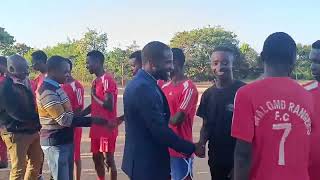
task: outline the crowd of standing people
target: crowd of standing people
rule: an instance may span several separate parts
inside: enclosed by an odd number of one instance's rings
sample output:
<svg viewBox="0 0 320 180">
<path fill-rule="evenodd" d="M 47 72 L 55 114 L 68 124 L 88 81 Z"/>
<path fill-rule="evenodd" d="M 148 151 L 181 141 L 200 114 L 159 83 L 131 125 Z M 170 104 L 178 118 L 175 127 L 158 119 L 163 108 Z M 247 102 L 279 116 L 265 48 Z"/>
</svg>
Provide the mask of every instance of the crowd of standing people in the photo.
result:
<svg viewBox="0 0 320 180">
<path fill-rule="evenodd" d="M 81 164 L 80 147 L 83 127 L 90 127 L 91 151 L 98 180 L 105 180 L 106 170 L 110 173 L 110 180 L 117 180 L 117 169 L 114 156 L 118 132 L 118 126 L 124 122 L 125 126 L 125 143 L 122 166 L 124 173 L 132 180 L 194 180 L 193 168 L 195 156 L 203 159 L 206 155 L 206 148 L 208 143 L 208 162 L 212 180 L 318 180 L 320 176 L 320 146 L 318 142 L 320 134 L 317 106 L 320 96 L 320 40 L 313 43 L 309 58 L 312 62 L 311 70 L 315 80 L 302 86 L 290 77 L 296 62 L 296 43 L 288 34 L 281 32 L 271 34 L 265 41 L 261 55 L 265 73 L 257 80 L 248 84 L 233 78 L 233 65 L 236 59 L 236 51 L 225 46 L 218 46 L 213 49 L 210 58 L 212 72 L 216 78 L 214 84 L 203 93 L 198 104 L 199 93 L 195 84 L 184 72 L 186 58 L 182 49 L 172 48 L 161 42 L 155 41 L 149 43 L 140 51 L 134 52 L 129 59 L 134 77 L 126 85 L 123 97 L 124 115 L 117 116 L 118 86 L 111 72 L 106 71 L 104 64 L 105 60 L 104 54 L 96 50 L 87 53 L 86 67 L 90 73 L 95 75 L 91 88 L 91 104 L 84 108 L 84 88 L 80 81 L 73 78 L 71 73 L 73 64 L 70 59 L 56 55 L 49 57 L 41 50 L 33 52 L 31 61 L 33 69 L 41 74 L 33 80 L 28 79 L 29 67 L 26 59 L 19 55 L 12 55 L 8 57 L 0 57 L 0 120 L 1 130 L 0 153 L 0 168 L 8 167 L 8 151 L 11 162 L 10 180 L 34 180 L 43 179 L 42 169 L 46 158 L 52 180 L 81 180 Z M 203 121 L 198 142 L 194 142 L 192 134 L 194 118 L 197 114 Z"/>
</svg>

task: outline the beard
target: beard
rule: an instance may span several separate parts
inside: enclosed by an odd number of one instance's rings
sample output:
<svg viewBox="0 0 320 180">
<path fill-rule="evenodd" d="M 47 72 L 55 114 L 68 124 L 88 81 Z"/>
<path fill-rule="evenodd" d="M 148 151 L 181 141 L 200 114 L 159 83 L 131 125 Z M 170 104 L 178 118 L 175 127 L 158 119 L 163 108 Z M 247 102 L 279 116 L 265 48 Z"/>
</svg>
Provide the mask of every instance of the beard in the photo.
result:
<svg viewBox="0 0 320 180">
<path fill-rule="evenodd" d="M 157 80 L 162 80 L 166 81 L 169 80 L 169 73 L 167 71 L 159 70 L 161 71 L 156 71 L 153 73 L 152 74 L 153 77 Z"/>
</svg>

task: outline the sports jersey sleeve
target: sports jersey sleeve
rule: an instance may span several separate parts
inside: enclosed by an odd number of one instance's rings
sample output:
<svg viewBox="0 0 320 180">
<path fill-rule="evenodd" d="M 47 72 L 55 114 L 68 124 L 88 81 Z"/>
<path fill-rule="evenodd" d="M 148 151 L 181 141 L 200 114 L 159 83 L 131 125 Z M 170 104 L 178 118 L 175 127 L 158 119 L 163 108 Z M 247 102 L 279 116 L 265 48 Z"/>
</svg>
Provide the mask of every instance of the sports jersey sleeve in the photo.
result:
<svg viewBox="0 0 320 180">
<path fill-rule="evenodd" d="M 118 90 L 117 88 L 117 84 L 115 80 L 111 78 L 106 78 L 108 79 L 105 79 L 103 83 L 105 84 L 103 84 L 104 90 L 104 94 L 110 93 L 114 95 L 115 93 L 116 95 Z"/>
<path fill-rule="evenodd" d="M 237 93 L 235 99 L 235 107 L 233 116 L 232 127 L 231 133 L 233 137 L 250 143 L 252 142 L 254 135 L 254 114 L 252 104 L 250 100 L 243 90 L 240 89 Z"/>
<path fill-rule="evenodd" d="M 78 108 L 82 110 L 84 107 L 84 88 L 80 82 L 77 82 L 76 89 L 77 105 L 78 105 L 77 109 Z"/>
<path fill-rule="evenodd" d="M 163 80 L 157 80 L 157 84 L 160 88 L 161 87 L 165 84 L 165 81 Z"/>
<path fill-rule="evenodd" d="M 139 113 L 141 113 L 142 119 L 151 134 L 152 138 L 157 142 L 161 144 L 171 148 L 178 152 L 188 155 L 190 155 L 194 152 L 195 148 L 193 144 L 189 142 L 184 140 L 173 132 L 173 130 L 169 128 L 166 120 L 165 119 L 165 115 L 163 111 L 162 103 L 158 103 L 161 101 L 162 97 L 159 96 L 159 93 L 156 92 L 151 88 L 147 86 L 141 86 L 136 97 L 134 97 L 135 102 L 135 106 L 139 107 Z M 144 100 L 140 101 L 139 97 L 144 96 Z"/>
<path fill-rule="evenodd" d="M 179 103 L 179 107 L 178 111 L 188 113 L 186 112 L 190 112 L 190 109 L 194 108 L 197 104 L 198 98 L 198 93 L 197 89 L 194 85 L 190 85 L 190 82 L 188 86 L 188 87 L 184 89 L 184 90 L 180 99 Z"/>
</svg>

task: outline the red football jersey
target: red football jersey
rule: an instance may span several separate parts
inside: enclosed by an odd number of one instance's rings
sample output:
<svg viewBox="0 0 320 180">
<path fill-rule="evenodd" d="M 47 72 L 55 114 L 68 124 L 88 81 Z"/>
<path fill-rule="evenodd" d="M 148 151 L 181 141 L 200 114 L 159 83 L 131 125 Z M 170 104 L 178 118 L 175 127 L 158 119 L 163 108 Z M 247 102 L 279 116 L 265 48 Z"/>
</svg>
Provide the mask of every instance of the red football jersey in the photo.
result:
<svg viewBox="0 0 320 180">
<path fill-rule="evenodd" d="M 311 121 L 313 114 L 313 100 L 311 95 L 301 86 L 292 79 L 284 77 L 272 77 L 254 82 L 239 89 L 235 99 L 235 107 L 232 126 L 232 136 L 238 139 L 248 142 L 252 144 L 252 164 L 250 172 L 250 180 L 282 180 L 286 179 L 295 180 L 309 180 L 308 170 L 309 160 L 309 152 L 311 128 Z"/>
<path fill-rule="evenodd" d="M 186 114 L 186 118 L 181 125 L 175 126 L 169 125 L 170 128 L 179 136 L 184 139 L 188 141 L 193 142 L 192 134 L 192 130 L 193 122 L 196 111 L 197 104 L 198 98 L 198 92 L 196 87 L 191 80 L 186 80 L 176 85 L 171 82 L 171 81 L 163 85 L 162 84 L 162 89 L 167 99 L 170 108 L 171 116 L 172 117 L 178 112 L 183 112 Z M 183 155 L 169 148 L 170 156 L 175 157 L 187 157 Z"/>
<path fill-rule="evenodd" d="M 102 101 L 104 101 L 105 97 L 108 93 L 111 93 L 114 99 L 113 100 L 113 111 L 111 112 L 106 109 L 98 103 L 97 103 L 92 96 L 91 101 L 91 116 L 94 117 L 104 118 L 107 120 L 115 121 L 117 116 L 117 97 L 118 93 L 117 84 L 113 77 L 109 74 L 107 73 L 102 76 L 94 80 L 92 84 L 92 90 L 94 90 L 97 97 L 98 98 Z M 113 132 L 109 132 L 106 128 L 98 126 L 93 124 L 91 127 L 90 132 L 90 137 L 93 138 L 107 137 L 113 134 L 118 132 L 117 128 L 114 129 Z"/>
<path fill-rule="evenodd" d="M 166 82 L 163 80 L 157 80 L 157 85 L 161 88 Z"/>
<path fill-rule="evenodd" d="M 84 106 L 84 88 L 80 82 L 76 80 L 70 83 L 67 83 L 62 85 L 63 90 L 65 91 L 69 98 L 70 102 L 72 106 L 73 111 L 80 110 L 78 109 L 82 110 Z"/>
<path fill-rule="evenodd" d="M 304 85 L 305 89 L 311 93 L 313 97 L 314 103 L 314 114 L 312 124 L 311 142 L 310 157 L 310 161 L 309 172 L 310 180 L 318 180 L 320 176 L 320 154 L 319 156 L 320 148 L 320 142 L 319 144 L 320 136 L 320 108 L 319 110 L 320 104 L 320 86 L 318 82 L 317 81 L 313 81 Z"/>
<path fill-rule="evenodd" d="M 41 74 L 39 75 L 33 80 L 32 80 L 31 84 L 32 82 L 32 88 L 35 93 L 42 84 L 44 80 L 47 75 L 48 74 Z"/>
</svg>

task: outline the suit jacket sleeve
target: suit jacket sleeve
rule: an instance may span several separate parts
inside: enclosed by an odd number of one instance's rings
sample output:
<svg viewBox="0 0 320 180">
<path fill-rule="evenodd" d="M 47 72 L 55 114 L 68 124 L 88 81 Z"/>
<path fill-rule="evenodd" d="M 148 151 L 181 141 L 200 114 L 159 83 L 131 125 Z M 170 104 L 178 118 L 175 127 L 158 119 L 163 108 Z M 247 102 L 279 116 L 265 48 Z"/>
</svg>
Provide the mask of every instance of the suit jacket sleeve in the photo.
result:
<svg viewBox="0 0 320 180">
<path fill-rule="evenodd" d="M 135 96 L 136 98 L 135 102 L 138 102 L 137 106 L 140 108 L 139 111 L 146 126 L 149 130 L 152 135 L 153 139 L 159 143 L 171 148 L 178 152 L 182 153 L 186 155 L 190 155 L 195 151 L 195 146 L 190 142 L 186 141 L 182 139 L 173 132 L 168 126 L 168 121 L 164 118 L 166 117 L 163 113 L 163 105 L 160 98 L 159 94 L 151 87 L 145 87 L 140 88 L 139 95 Z"/>
</svg>

